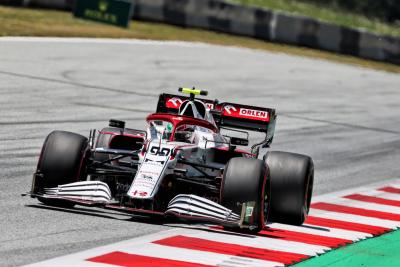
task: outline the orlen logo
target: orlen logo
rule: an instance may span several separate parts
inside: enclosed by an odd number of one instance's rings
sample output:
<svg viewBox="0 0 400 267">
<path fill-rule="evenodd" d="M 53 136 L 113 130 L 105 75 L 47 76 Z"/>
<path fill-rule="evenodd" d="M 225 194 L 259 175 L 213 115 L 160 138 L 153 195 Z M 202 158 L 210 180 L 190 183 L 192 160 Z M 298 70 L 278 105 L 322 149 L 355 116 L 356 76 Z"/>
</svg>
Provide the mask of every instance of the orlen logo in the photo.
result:
<svg viewBox="0 0 400 267">
<path fill-rule="evenodd" d="M 250 109 L 240 108 L 239 114 L 243 116 L 259 118 L 268 119 L 268 112 L 264 111 L 254 110 Z"/>
</svg>

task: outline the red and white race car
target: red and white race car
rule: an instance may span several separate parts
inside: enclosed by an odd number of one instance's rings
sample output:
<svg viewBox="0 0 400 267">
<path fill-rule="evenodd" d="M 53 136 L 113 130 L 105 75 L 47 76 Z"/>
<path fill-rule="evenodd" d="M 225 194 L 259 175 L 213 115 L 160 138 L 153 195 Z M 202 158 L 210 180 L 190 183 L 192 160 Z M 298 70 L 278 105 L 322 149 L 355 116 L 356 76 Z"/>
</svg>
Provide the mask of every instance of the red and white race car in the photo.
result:
<svg viewBox="0 0 400 267">
<path fill-rule="evenodd" d="M 110 126 L 99 131 L 91 130 L 88 138 L 78 134 L 64 131 L 53 131 L 47 137 L 43 146 L 29 195 L 48 205 L 71 207 L 78 205 L 95 206 L 127 212 L 134 214 L 171 216 L 183 219 L 216 223 L 232 229 L 244 229 L 255 232 L 260 231 L 268 221 L 298 225 L 303 223 L 309 211 L 312 193 L 314 172 L 312 159 L 308 156 L 285 152 L 271 151 L 259 156 L 260 147 L 268 148 L 273 139 L 276 117 L 274 109 L 228 103 L 196 98 L 195 95 L 207 95 L 206 91 L 184 88 L 180 88 L 181 92 L 189 94 L 188 96 L 165 94 L 160 95 L 156 112 L 147 117 L 147 130 L 138 130 L 125 128 L 125 121 L 110 120 Z M 249 132 L 260 132 L 266 135 L 262 142 L 252 145 L 250 150 L 241 149 L 249 145 Z M 230 132 L 229 137 L 221 132 Z"/>
</svg>

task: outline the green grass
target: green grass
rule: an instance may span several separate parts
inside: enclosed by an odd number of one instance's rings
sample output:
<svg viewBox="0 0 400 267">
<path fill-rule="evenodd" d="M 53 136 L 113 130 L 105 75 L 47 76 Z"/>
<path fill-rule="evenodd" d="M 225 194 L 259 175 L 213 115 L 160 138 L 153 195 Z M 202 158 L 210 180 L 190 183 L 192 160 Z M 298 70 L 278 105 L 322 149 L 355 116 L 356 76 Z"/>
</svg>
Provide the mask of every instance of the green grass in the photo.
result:
<svg viewBox="0 0 400 267">
<path fill-rule="evenodd" d="M 268 8 L 311 17 L 327 22 L 344 26 L 362 28 L 375 33 L 396 36 L 400 36 L 400 25 L 393 25 L 382 22 L 376 19 L 371 19 L 359 14 L 352 13 L 338 8 L 324 6 L 292 0 L 228 0 L 231 2 Z"/>
<path fill-rule="evenodd" d="M 245 47 L 249 48 L 309 57 L 318 58 L 370 68 L 392 72 L 400 73 L 400 66 L 392 64 L 361 59 L 359 58 L 311 49 L 266 42 L 265 41 L 196 29 L 190 29 L 163 24 L 132 21 L 129 29 L 125 29 L 103 24 L 74 18 L 70 12 L 34 9 L 4 7 L 0 6 L 0 36 L 44 36 L 67 37 L 93 37 L 116 38 L 131 38 L 155 40 L 174 40 L 209 43 L 221 45 Z"/>
<path fill-rule="evenodd" d="M 294 265 L 292 266 L 297 267 L 345 267 L 349 266 L 354 267 L 376 267 L 374 266 L 385 267 L 400 266 L 400 254 L 398 253 L 400 248 L 400 231 L 398 230 L 383 235 L 358 242 L 330 251 L 327 253 L 310 259 Z"/>
</svg>

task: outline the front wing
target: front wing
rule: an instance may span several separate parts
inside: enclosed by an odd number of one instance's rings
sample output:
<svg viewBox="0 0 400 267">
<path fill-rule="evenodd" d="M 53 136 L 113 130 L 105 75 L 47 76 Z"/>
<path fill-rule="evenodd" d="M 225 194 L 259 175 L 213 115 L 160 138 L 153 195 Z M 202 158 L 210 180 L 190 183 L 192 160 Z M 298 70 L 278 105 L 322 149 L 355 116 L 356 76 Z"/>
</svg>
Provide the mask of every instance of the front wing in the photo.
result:
<svg viewBox="0 0 400 267">
<path fill-rule="evenodd" d="M 167 217 L 173 217 L 187 221 L 192 221 L 218 224 L 232 227 L 249 228 L 256 227 L 248 224 L 248 218 L 251 214 L 246 213 L 246 203 L 242 203 L 242 214 L 236 214 L 229 209 L 217 203 L 205 198 L 195 195 L 180 194 L 173 198 L 169 203 L 165 212 L 132 208 L 111 202 L 111 192 L 107 184 L 99 181 L 85 181 L 83 182 L 77 182 L 63 185 L 53 188 L 45 188 L 43 192 L 37 193 L 27 193 L 33 197 L 37 197 L 50 200 L 53 199 L 63 200 L 77 205 L 102 207 L 108 209 L 117 210 L 126 213 L 137 215 L 162 216 Z"/>
</svg>

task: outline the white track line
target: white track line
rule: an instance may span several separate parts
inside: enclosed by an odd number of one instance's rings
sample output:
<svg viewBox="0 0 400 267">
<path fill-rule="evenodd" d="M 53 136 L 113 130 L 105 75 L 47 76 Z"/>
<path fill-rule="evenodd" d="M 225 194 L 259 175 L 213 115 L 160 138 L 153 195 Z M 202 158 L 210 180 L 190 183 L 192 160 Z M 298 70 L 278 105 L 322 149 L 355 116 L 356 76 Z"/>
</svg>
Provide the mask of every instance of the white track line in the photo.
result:
<svg viewBox="0 0 400 267">
<path fill-rule="evenodd" d="M 359 194 L 363 194 L 363 192 L 368 192 L 382 187 L 391 186 L 400 188 L 400 177 L 396 178 L 394 178 L 389 180 L 378 182 L 363 186 L 358 187 L 354 187 L 340 191 L 338 191 L 321 195 L 317 195 L 312 197 L 312 202 L 314 203 L 324 201 L 324 202 L 333 199 L 340 197 L 357 193 Z"/>
<path fill-rule="evenodd" d="M 391 206 L 387 205 L 372 203 L 363 201 L 353 200 L 345 198 L 339 198 L 337 199 L 332 199 L 328 202 L 326 203 L 333 204 L 341 205 L 343 206 L 357 208 L 371 210 L 382 212 L 397 214 L 400 214 L 400 207 Z M 314 209 L 316 208 L 311 208 Z"/>
<path fill-rule="evenodd" d="M 311 209 L 310 211 L 310 215 L 313 216 L 329 219 L 338 220 L 348 222 L 358 223 L 366 225 L 383 227 L 391 229 L 395 229 L 400 226 L 400 222 L 397 223 L 393 221 L 362 216 L 342 213 L 336 212 L 332 212 L 323 210 Z"/>
<path fill-rule="evenodd" d="M 163 46 L 167 45 L 174 46 L 197 47 L 209 47 L 214 45 L 198 42 L 172 41 L 161 41 L 153 40 L 131 39 L 123 39 L 101 38 L 92 38 L 70 37 L 0 37 L 0 42 L 21 42 L 44 43 L 42 42 L 51 43 L 75 43 L 80 44 L 84 43 L 93 44 L 91 43 L 100 44 L 116 44 L 131 45 L 133 44 Z"/>
<path fill-rule="evenodd" d="M 372 237 L 372 235 L 367 233 L 353 231 L 331 228 L 304 224 L 302 227 L 289 225 L 285 224 L 273 223 L 268 225 L 269 226 L 277 229 L 286 230 L 304 233 L 328 237 L 339 238 L 356 241 L 359 240 L 364 239 L 368 237 Z"/>
<path fill-rule="evenodd" d="M 206 252 L 195 250 L 164 246 L 159 245 L 150 243 L 145 246 L 139 246 L 129 249 L 125 249 L 120 251 L 132 254 L 137 254 L 145 256 L 169 259 L 174 260 L 203 264 L 215 266 L 220 266 L 229 261 L 229 265 L 233 267 L 254 267 L 285 266 L 277 262 L 266 261 L 262 260 L 241 257 L 215 253 L 211 252 Z"/>
<path fill-rule="evenodd" d="M 400 194 L 390 193 L 377 190 L 373 190 L 368 192 L 363 192 L 362 195 L 364 195 L 368 196 L 377 197 L 390 200 L 400 201 Z"/>
<path fill-rule="evenodd" d="M 275 238 L 261 237 L 253 237 L 255 236 L 244 237 L 223 233 L 213 233 L 205 231 L 193 231 L 191 232 L 186 232 L 184 236 L 188 236 L 197 238 L 201 238 L 218 242 L 224 242 L 226 243 L 242 245 L 265 249 L 278 250 L 284 252 L 289 252 L 312 256 L 323 253 L 323 252 L 331 249 L 329 247 L 307 244 L 299 242 L 291 241 L 280 240 Z"/>
</svg>

